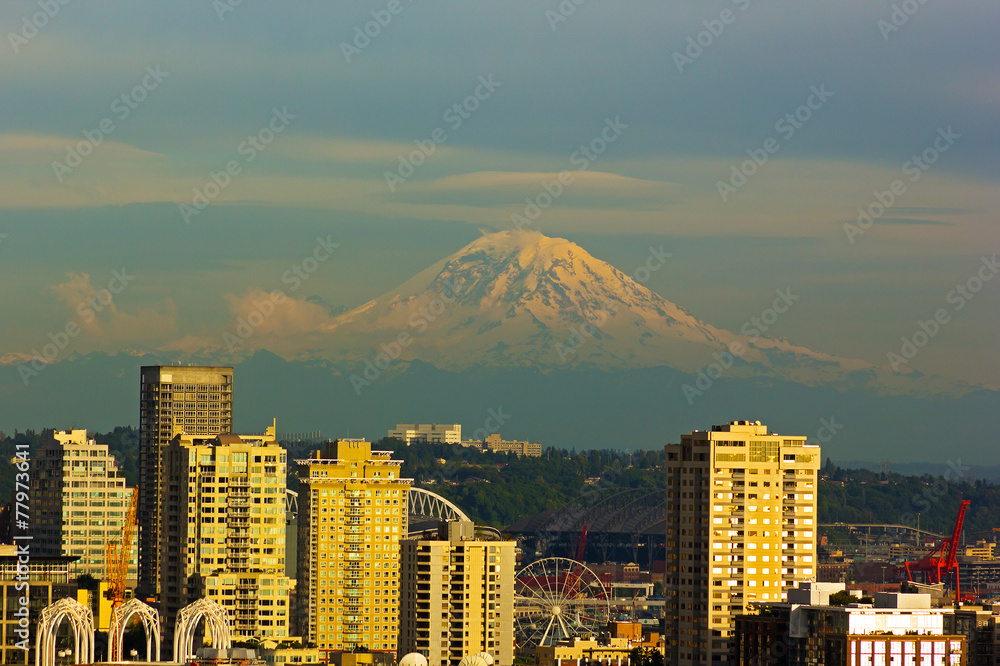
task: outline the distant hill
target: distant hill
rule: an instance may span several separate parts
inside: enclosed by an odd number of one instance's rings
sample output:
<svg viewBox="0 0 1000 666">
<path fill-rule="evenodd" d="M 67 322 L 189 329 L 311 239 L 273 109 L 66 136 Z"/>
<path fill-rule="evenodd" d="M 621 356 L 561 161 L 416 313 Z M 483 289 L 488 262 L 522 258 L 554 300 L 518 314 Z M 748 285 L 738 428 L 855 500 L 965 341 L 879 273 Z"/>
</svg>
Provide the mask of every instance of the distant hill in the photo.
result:
<svg viewBox="0 0 1000 666">
<path fill-rule="evenodd" d="M 268 352 L 258 352 L 235 368 L 235 426 L 238 432 L 261 432 L 276 417 L 279 432 L 321 431 L 325 437 L 358 436 L 379 440 L 398 422 L 462 423 L 467 436 L 486 426 L 490 409 L 502 408 L 506 417 L 499 429 L 505 438 L 526 439 L 565 449 L 651 449 L 679 440 L 680 434 L 737 419 L 760 420 L 775 431 L 806 436 L 823 446 L 823 456 L 835 460 L 946 463 L 959 460 L 965 465 L 988 466 L 1000 463 L 996 414 L 1000 413 L 1000 392 L 982 390 L 956 396 L 921 397 L 883 394 L 871 389 L 839 390 L 767 378 L 720 378 L 691 405 L 683 398 L 682 387 L 696 378 L 664 366 L 611 372 L 591 369 L 560 369 L 479 367 L 453 373 L 422 362 L 402 363 L 356 393 L 349 375 L 364 372 L 364 367 L 350 362 L 288 361 Z M 105 432 L 123 424 L 138 426 L 138 382 L 140 365 L 169 362 L 169 355 L 92 354 L 75 356 L 46 368 L 25 387 L 14 366 L 0 366 L 0 430 L 80 427 Z M 839 429 L 831 435 L 823 429 L 822 420 L 834 419 Z"/>
</svg>

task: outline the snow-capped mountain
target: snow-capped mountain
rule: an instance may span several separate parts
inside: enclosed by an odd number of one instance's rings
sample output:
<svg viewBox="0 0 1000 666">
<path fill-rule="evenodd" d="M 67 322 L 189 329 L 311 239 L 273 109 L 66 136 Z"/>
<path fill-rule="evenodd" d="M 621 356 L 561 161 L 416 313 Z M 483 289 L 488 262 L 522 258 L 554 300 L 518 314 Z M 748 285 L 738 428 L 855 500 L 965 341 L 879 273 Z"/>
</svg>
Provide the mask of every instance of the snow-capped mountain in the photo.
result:
<svg viewBox="0 0 1000 666">
<path fill-rule="evenodd" d="M 716 363 L 728 376 L 772 376 L 807 384 L 863 384 L 877 376 L 877 368 L 868 362 L 831 356 L 777 339 L 734 334 L 701 321 L 568 240 L 548 237 L 536 231 L 506 231 L 487 234 L 386 294 L 336 318 L 325 330 L 330 347 L 321 354 L 331 360 L 363 360 L 386 354 L 394 359 L 421 360 L 455 372 L 474 366 L 582 367 L 605 370 L 665 366 L 693 374 Z M 777 307 L 788 308 L 797 298 L 793 293 L 775 294 Z"/>
</svg>

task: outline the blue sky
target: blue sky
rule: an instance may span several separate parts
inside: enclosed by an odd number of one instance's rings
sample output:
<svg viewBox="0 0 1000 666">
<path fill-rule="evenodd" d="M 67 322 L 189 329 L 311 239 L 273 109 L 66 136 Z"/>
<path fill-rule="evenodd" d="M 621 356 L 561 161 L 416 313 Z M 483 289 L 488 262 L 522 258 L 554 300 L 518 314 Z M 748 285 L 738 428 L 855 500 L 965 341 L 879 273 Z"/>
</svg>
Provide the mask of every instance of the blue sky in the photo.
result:
<svg viewBox="0 0 1000 666">
<path fill-rule="evenodd" d="M 566 169 L 574 179 L 531 224 L 547 234 L 568 237 L 629 274 L 661 243 L 674 256 L 646 285 L 708 322 L 735 330 L 786 285 L 802 294 L 801 304 L 772 331 L 814 349 L 881 363 L 925 320 L 998 249 L 1000 154 L 1000 11 L 992 1 L 906 3 L 910 16 L 890 2 L 569 2 L 250 2 L 203 2 L 70 2 L 43 20 L 36 2 L 5 2 L 0 8 L 0 199 L 1 353 L 29 353 L 75 316 L 80 302 L 106 285 L 114 269 L 134 268 L 135 279 L 72 345 L 74 351 L 128 347 L 164 348 L 220 334 L 243 293 L 278 285 L 283 271 L 309 253 L 318 235 L 335 234 L 345 250 L 307 282 L 301 296 L 350 307 L 370 299 L 475 238 L 481 228 L 505 228 Z M 995 340 L 1000 285 L 989 281 L 911 362 L 913 369 L 996 385 L 1000 366 Z M 858 235 L 843 229 L 897 180 L 902 187 L 880 218 Z M 179 210 L 212 184 L 228 181 L 197 215 Z M 399 160 L 421 163 L 391 188 L 386 173 L 407 174 Z M 924 171 L 911 162 L 925 151 L 936 159 Z M 82 143 L 87 155 L 71 167 L 68 152 Z"/>
</svg>

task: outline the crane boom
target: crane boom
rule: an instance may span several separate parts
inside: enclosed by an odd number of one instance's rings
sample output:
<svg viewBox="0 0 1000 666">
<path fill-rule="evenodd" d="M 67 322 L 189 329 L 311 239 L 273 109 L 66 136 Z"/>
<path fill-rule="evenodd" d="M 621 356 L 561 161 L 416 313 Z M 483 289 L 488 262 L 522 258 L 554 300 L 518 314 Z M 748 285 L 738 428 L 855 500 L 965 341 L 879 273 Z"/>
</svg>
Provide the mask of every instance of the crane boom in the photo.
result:
<svg viewBox="0 0 1000 666">
<path fill-rule="evenodd" d="M 960 598 L 960 590 L 958 580 L 958 563 L 957 558 L 959 542 L 967 509 L 971 502 L 963 499 L 960 506 L 951 538 L 943 541 L 932 551 L 917 562 L 908 562 L 904 563 L 908 579 L 913 582 L 913 571 L 922 571 L 926 573 L 928 581 L 935 584 L 944 582 L 949 574 L 954 571 L 956 579 L 956 598 Z"/>
<path fill-rule="evenodd" d="M 129 565 L 131 560 L 132 543 L 135 530 L 138 498 L 138 488 L 134 488 L 132 493 L 128 509 L 125 515 L 121 543 L 110 541 L 106 547 L 107 582 L 109 586 L 108 595 L 112 603 L 109 630 L 109 655 L 112 661 L 121 661 L 123 657 L 123 646 L 120 639 L 121 628 L 120 624 L 121 620 L 120 615 L 115 611 L 124 603 Z"/>
<path fill-rule="evenodd" d="M 123 530 L 120 544 L 113 541 L 108 542 L 106 549 L 107 580 L 109 587 L 109 596 L 112 601 L 112 609 L 124 602 L 128 570 L 131 558 L 132 542 L 135 529 L 138 494 L 138 488 L 134 488 L 132 493 L 128 509 L 125 515 Z"/>
</svg>

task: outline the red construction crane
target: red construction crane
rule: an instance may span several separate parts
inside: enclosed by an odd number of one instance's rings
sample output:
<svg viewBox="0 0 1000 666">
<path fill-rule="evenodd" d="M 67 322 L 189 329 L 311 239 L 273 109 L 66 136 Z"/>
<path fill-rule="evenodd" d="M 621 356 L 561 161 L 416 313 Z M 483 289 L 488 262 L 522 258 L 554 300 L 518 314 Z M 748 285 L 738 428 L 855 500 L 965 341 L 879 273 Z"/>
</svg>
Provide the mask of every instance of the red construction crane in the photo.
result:
<svg viewBox="0 0 1000 666">
<path fill-rule="evenodd" d="M 909 581 L 913 582 L 913 571 L 923 571 L 929 583 L 936 584 L 944 582 L 953 570 L 955 575 L 955 587 L 956 599 L 960 599 L 959 573 L 957 560 L 958 544 L 964 521 L 965 514 L 970 502 L 963 500 L 960 507 L 951 539 L 942 541 L 933 551 L 917 562 L 908 562 L 904 564 Z"/>
</svg>

